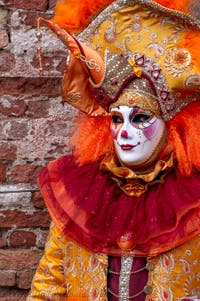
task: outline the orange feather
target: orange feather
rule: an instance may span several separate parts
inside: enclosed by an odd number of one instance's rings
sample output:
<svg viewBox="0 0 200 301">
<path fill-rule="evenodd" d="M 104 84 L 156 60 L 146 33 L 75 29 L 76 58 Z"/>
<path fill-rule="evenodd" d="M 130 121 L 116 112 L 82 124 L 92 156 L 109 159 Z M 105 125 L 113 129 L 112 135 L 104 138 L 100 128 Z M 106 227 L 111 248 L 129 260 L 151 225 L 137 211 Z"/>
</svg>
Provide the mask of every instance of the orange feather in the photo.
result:
<svg viewBox="0 0 200 301">
<path fill-rule="evenodd" d="M 188 13 L 189 9 L 190 6 L 192 1 L 190 0 L 155 0 L 153 1 L 163 6 L 173 10 L 182 12 L 187 13 Z"/>
<path fill-rule="evenodd" d="M 199 69 L 200 71 L 200 32 L 198 31 L 187 31 L 185 34 L 184 38 L 181 43 L 180 42 L 178 46 L 181 48 L 184 48 L 188 50 L 190 53 L 192 57 L 192 63 L 196 65 Z"/>
<path fill-rule="evenodd" d="M 59 0 L 56 6 L 54 16 L 51 20 L 69 32 L 74 33 L 88 25 L 90 21 L 91 16 L 95 15 L 101 10 L 107 6 L 115 0 L 82 0 L 84 1 L 76 0 Z M 153 1 L 167 8 L 186 13 L 190 13 L 190 9 L 195 1 L 196 0 L 155 0 Z"/>
<path fill-rule="evenodd" d="M 53 19 L 51 20 L 66 30 L 71 33 L 74 33 L 82 28 L 83 28 L 89 24 L 90 18 L 91 16 L 101 10 L 106 6 L 110 4 L 114 0 L 82 0 L 84 1 L 76 0 L 60 0 L 57 4 L 55 9 L 55 13 Z"/>
</svg>

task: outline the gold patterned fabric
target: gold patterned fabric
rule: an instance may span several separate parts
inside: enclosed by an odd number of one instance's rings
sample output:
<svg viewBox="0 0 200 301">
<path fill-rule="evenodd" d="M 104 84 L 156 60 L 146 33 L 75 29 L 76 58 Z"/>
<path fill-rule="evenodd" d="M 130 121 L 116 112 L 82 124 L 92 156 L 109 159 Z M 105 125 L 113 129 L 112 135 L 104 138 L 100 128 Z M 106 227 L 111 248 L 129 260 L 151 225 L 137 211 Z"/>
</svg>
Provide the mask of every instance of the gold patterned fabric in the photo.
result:
<svg viewBox="0 0 200 301">
<path fill-rule="evenodd" d="M 107 283 L 106 277 L 108 261 L 106 255 L 92 253 L 84 248 L 64 238 L 54 224 L 52 224 L 50 230 L 49 238 L 46 244 L 45 253 L 41 260 L 34 278 L 31 291 L 26 301 L 45 301 L 49 300 L 54 301 L 80 301 L 84 300 L 91 301 L 107 301 L 106 291 Z M 145 301 L 174 301 L 184 297 L 195 296 L 200 297 L 200 276 L 199 272 L 200 260 L 199 256 L 200 252 L 200 236 L 196 236 L 193 240 L 164 254 L 147 259 L 151 267 L 148 279 L 148 286 L 150 289 L 146 297 Z"/>
<path fill-rule="evenodd" d="M 135 77 L 148 80 L 153 88 L 153 102 L 157 101 L 161 117 L 165 120 L 169 120 L 179 112 L 183 107 L 192 102 L 199 100 L 200 67 L 198 62 L 199 54 L 200 25 L 199 20 L 180 12 L 172 10 L 148 0 L 135 0 L 129 1 L 117 0 L 108 5 L 98 14 L 91 16 L 92 21 L 87 28 L 73 36 L 52 21 L 41 19 L 46 26 L 50 28 L 67 47 L 70 51 L 70 61 L 65 71 L 62 87 L 63 100 L 87 114 L 94 116 L 107 114 L 110 104 L 116 101 L 123 90 Z M 143 92 L 140 84 L 136 91 Z"/>
<path fill-rule="evenodd" d="M 152 1 L 141 0 L 125 1 L 119 1 L 114 2 L 99 14 L 84 31 L 79 34 L 77 38 L 85 42 L 93 49 L 97 50 L 100 55 L 104 58 L 104 72 L 101 82 L 95 86 L 102 87 L 113 100 L 112 102 L 116 101 L 119 95 L 119 91 L 124 90 L 124 84 L 133 72 L 138 78 L 138 69 L 140 72 L 139 76 L 149 78 L 155 89 L 153 96 L 157 95 L 162 118 L 165 120 L 169 120 L 186 105 L 191 102 L 199 100 L 199 92 L 198 88 L 199 76 L 199 68 L 194 62 L 192 54 L 189 50 L 182 46 L 186 33 L 190 30 L 195 32 L 197 37 L 199 36 L 200 22 L 185 15 L 158 5 Z M 129 63 L 130 59 L 135 62 L 132 69 Z M 144 89 L 139 88 L 140 92 Z"/>
</svg>

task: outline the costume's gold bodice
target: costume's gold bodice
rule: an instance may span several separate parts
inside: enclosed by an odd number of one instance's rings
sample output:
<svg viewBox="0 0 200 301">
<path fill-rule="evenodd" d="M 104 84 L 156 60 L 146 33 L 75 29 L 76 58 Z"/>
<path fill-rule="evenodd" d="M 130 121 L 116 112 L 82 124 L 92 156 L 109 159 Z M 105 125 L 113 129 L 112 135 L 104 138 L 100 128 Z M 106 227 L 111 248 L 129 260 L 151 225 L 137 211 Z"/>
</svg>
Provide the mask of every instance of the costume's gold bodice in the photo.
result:
<svg viewBox="0 0 200 301">
<path fill-rule="evenodd" d="M 106 289 L 107 285 L 107 267 L 108 263 L 107 256 L 103 254 L 95 254 L 76 244 L 63 238 L 56 226 L 52 224 L 44 255 L 41 260 L 33 282 L 32 289 L 27 301 L 55 300 L 62 301 L 82 300 L 95 301 L 107 301 Z M 151 258 L 147 260 L 152 263 L 153 269 L 149 270 L 148 285 L 152 288 L 152 292 L 146 296 L 146 301 L 175 301 L 187 296 L 196 296 L 200 298 L 200 236 L 196 236 L 194 239 L 164 254 Z"/>
</svg>

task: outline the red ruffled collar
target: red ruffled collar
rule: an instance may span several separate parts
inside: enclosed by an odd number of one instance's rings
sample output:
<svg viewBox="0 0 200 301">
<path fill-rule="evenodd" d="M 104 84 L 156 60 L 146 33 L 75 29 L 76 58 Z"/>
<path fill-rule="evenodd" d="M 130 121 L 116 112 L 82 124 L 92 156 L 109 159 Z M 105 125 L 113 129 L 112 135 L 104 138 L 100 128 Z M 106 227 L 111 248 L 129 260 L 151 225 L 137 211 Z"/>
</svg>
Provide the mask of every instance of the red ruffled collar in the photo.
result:
<svg viewBox="0 0 200 301">
<path fill-rule="evenodd" d="M 42 194 L 52 218 L 57 225 L 66 236 L 76 242 L 94 252 L 101 252 L 113 255 L 120 255 L 125 252 L 118 245 L 121 237 L 126 236 L 130 237 L 134 244 L 133 249 L 127 253 L 139 256 L 150 256 L 157 255 L 181 244 L 189 240 L 200 232 L 200 173 L 197 173 L 190 177 L 183 177 L 176 168 L 170 171 L 165 178 L 164 184 L 157 184 L 150 186 L 147 191 L 140 196 L 127 196 L 111 178 L 109 172 L 100 170 L 98 162 L 79 167 L 75 164 L 73 156 L 66 156 L 49 163 L 43 170 L 38 179 L 38 183 Z"/>
</svg>

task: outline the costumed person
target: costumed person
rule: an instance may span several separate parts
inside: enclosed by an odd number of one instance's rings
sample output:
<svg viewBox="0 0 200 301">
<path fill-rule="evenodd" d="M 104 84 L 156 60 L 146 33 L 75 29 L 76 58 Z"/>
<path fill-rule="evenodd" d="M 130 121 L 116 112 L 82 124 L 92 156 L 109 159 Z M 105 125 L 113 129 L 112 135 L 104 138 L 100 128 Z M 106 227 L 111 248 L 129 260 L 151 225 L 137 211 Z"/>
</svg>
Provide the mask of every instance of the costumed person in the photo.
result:
<svg viewBox="0 0 200 301">
<path fill-rule="evenodd" d="M 43 197 L 52 218 L 52 222 L 44 254 L 37 269 L 27 301 L 52 300 L 129 301 L 153 301 L 200 300 L 200 141 L 199 137 L 200 121 L 200 62 L 199 58 L 200 34 L 200 22 L 190 13 L 199 3 L 186 0 L 178 1 L 157 0 L 103 1 L 62 1 L 58 3 L 52 20 L 40 20 L 57 35 L 69 49 L 69 57 L 62 84 L 62 96 L 65 101 L 81 111 L 76 120 L 75 134 L 73 138 L 75 154 L 62 157 L 51 162 L 45 167 L 39 177 L 38 182 Z M 37 38 L 41 39 L 40 31 Z"/>
</svg>

